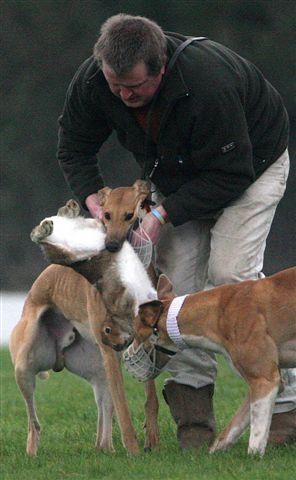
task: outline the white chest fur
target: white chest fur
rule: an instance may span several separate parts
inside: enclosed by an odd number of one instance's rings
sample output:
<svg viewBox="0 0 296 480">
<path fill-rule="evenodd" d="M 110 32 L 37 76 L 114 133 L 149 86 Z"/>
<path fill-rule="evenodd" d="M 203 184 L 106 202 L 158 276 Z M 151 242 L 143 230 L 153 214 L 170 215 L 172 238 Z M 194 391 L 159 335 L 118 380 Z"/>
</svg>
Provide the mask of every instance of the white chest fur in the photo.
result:
<svg viewBox="0 0 296 480">
<path fill-rule="evenodd" d="M 53 221 L 53 232 L 46 238 L 46 242 L 66 248 L 79 259 L 86 258 L 96 255 L 105 249 L 105 239 L 106 235 L 103 227 L 100 221 L 93 219 L 81 217 L 71 218 L 60 216 L 55 216 L 44 219 Z M 116 266 L 118 277 L 129 292 L 135 299 L 136 314 L 140 304 L 153 299 L 157 299 L 157 294 L 141 261 L 131 245 L 125 241 L 120 252 L 116 256 Z"/>
<path fill-rule="evenodd" d="M 150 279 L 142 263 L 130 244 L 126 241 L 123 245 L 121 250 L 118 255 L 117 260 L 117 265 L 119 276 L 122 282 L 126 287 L 131 295 L 136 299 L 136 314 L 140 304 L 144 303 L 150 300 L 156 299 L 157 295 L 156 291 L 153 287 Z"/>
</svg>

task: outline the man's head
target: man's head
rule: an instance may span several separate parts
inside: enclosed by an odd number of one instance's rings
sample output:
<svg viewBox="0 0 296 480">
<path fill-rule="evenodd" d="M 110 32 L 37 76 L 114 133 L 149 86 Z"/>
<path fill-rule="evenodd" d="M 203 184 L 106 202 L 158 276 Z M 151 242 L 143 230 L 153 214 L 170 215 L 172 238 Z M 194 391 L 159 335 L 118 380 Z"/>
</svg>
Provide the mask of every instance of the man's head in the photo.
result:
<svg viewBox="0 0 296 480">
<path fill-rule="evenodd" d="M 166 56 L 166 38 L 161 28 L 154 22 L 144 17 L 119 14 L 108 19 L 101 27 L 101 34 L 94 48 L 94 57 L 101 66 L 107 82 L 113 94 L 119 97 L 129 107 L 138 108 L 149 103 L 159 87 L 165 70 Z"/>
</svg>

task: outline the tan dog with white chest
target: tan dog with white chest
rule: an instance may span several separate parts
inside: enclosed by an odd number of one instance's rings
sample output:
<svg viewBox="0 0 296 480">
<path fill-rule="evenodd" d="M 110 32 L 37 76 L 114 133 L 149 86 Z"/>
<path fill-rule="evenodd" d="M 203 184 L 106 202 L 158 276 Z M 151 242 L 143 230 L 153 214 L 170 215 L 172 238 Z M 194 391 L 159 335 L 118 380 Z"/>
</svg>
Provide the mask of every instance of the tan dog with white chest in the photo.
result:
<svg viewBox="0 0 296 480">
<path fill-rule="evenodd" d="M 225 449 L 235 443 L 250 423 L 250 433 L 248 453 L 264 455 L 268 437 L 274 402 L 280 387 L 280 375 L 279 368 L 296 368 L 296 268 L 291 268 L 267 278 L 217 287 L 211 290 L 180 297 L 174 295 L 172 285 L 164 274 L 160 277 L 157 290 L 159 299 L 140 306 L 134 329 L 137 342 L 145 342 L 153 330 L 158 336 L 158 344 L 169 349 L 197 347 L 225 355 L 248 384 L 250 389 L 248 397 L 234 416 L 229 424 L 216 439 L 210 450 L 212 452 Z M 112 337 L 112 342 L 120 344 L 121 340 L 118 336 L 117 341 Z"/>
<path fill-rule="evenodd" d="M 136 436 L 131 420 L 124 391 L 123 381 L 117 357 L 112 349 L 104 347 L 101 342 L 100 329 L 106 315 L 106 309 L 100 292 L 88 282 L 95 283 L 106 276 L 107 280 L 104 284 L 104 294 L 112 304 L 112 308 L 120 316 L 132 316 L 134 307 L 125 290 L 113 264 L 124 259 L 133 247 L 126 245 L 122 249 L 123 239 L 131 225 L 138 216 L 139 210 L 149 194 L 149 190 L 145 182 L 139 180 L 131 187 L 124 187 L 112 190 L 104 189 L 102 201 L 109 216 L 115 220 L 103 228 L 101 222 L 80 217 L 78 204 L 72 200 L 60 209 L 57 216 L 46 219 L 32 231 L 31 238 L 41 246 L 49 262 L 70 266 L 53 265 L 44 270 L 33 285 L 26 300 L 21 319 L 15 328 L 11 337 L 10 347 L 18 384 L 24 396 L 27 406 L 29 425 L 27 451 L 29 455 L 35 455 L 38 447 L 40 427 L 34 405 L 35 376 L 38 372 L 52 368 L 57 371 L 64 367 L 92 382 L 97 401 L 101 395 L 99 391 L 104 391 L 104 371 L 99 350 L 95 356 L 96 342 L 99 346 L 103 357 L 106 374 L 120 426 L 124 445 L 130 453 L 138 453 L 138 446 Z M 159 438 L 157 420 L 158 405 L 154 382 L 149 380 L 146 384 L 147 401 L 146 406 L 146 427 L 145 448 L 152 448 L 158 446 Z M 111 423 L 112 403 L 107 390 L 100 405 L 104 414 L 98 426 L 96 447 L 112 450 Z M 114 240 L 113 228 L 117 221 L 119 225 L 119 253 L 111 253 L 105 249 L 110 234 Z M 49 318 L 48 311 L 56 308 L 63 316 L 57 321 L 54 315 Z M 153 290 L 152 284 L 146 280 L 147 288 Z M 118 195 L 122 203 L 118 205 Z M 80 332 L 75 334 L 74 327 Z"/>
</svg>

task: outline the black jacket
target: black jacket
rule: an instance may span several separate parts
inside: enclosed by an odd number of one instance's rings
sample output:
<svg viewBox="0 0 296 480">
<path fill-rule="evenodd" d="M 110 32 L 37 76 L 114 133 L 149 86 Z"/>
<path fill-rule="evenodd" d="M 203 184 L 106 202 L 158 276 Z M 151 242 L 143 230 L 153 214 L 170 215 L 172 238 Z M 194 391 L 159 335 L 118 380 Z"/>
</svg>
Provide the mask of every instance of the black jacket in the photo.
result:
<svg viewBox="0 0 296 480">
<path fill-rule="evenodd" d="M 288 117 L 279 94 L 255 66 L 224 46 L 206 39 L 202 41 L 195 41 L 183 51 L 165 80 L 153 105 L 162 114 L 156 145 L 136 122 L 134 115 L 121 100 L 112 94 L 101 71 L 92 57 L 88 59 L 80 66 L 69 87 L 60 121 L 58 159 L 70 186 L 83 205 L 86 197 L 104 185 L 98 170 L 96 154 L 114 129 L 121 144 L 132 153 L 148 175 L 152 170 L 155 159 L 159 161 L 152 180 L 166 197 L 163 204 L 173 225 L 178 225 L 192 219 L 208 218 L 214 215 L 243 193 L 285 150 L 288 142 Z M 167 36 L 169 59 L 177 46 L 187 38 L 170 32 Z"/>
</svg>

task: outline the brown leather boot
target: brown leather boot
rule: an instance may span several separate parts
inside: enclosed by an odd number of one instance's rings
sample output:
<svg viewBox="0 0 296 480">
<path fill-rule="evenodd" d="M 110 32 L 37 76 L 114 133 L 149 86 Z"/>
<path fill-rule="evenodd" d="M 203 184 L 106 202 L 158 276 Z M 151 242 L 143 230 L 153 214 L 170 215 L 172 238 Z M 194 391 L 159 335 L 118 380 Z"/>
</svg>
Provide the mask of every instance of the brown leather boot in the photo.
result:
<svg viewBox="0 0 296 480">
<path fill-rule="evenodd" d="M 296 408 L 288 412 L 273 414 L 271 424 L 269 437 L 268 441 L 268 445 L 276 446 L 281 445 L 292 443 L 296 443 Z"/>
<path fill-rule="evenodd" d="M 177 425 L 177 438 L 179 445 L 182 449 L 191 448 L 198 448 L 204 445 L 209 445 L 213 441 L 215 434 L 215 419 L 213 409 L 213 400 L 214 386 L 213 384 L 197 389 L 190 386 L 174 382 L 170 382 L 164 387 L 163 394 L 165 399 L 170 409 L 170 411 Z"/>
</svg>

